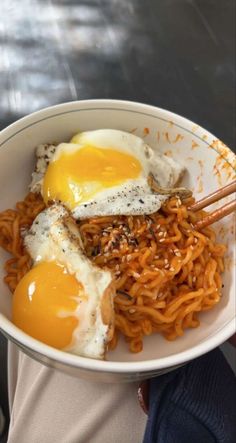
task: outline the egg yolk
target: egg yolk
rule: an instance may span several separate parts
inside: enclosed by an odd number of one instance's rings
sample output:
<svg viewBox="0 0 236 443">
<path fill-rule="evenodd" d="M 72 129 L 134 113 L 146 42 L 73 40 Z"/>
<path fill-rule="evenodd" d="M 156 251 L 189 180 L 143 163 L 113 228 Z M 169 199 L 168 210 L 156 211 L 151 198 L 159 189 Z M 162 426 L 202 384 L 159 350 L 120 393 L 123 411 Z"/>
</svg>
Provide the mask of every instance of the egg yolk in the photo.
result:
<svg viewBox="0 0 236 443">
<path fill-rule="evenodd" d="M 62 152 L 58 158 L 50 163 L 46 172 L 43 183 L 43 197 L 46 204 L 50 201 L 62 201 L 71 209 L 75 208 L 76 206 L 89 200 L 100 191 L 119 185 L 127 180 L 137 178 L 142 170 L 140 162 L 132 155 L 112 149 L 106 149 L 89 146 L 85 146 L 72 153 L 68 153 Z"/>
<path fill-rule="evenodd" d="M 73 314 L 78 305 L 78 299 L 82 286 L 76 279 L 74 275 L 69 274 L 65 267 L 55 262 L 42 262 L 32 268 L 20 281 L 15 290 L 13 297 L 13 311 L 12 315 L 14 324 L 33 337 L 49 345 L 59 349 L 63 349 L 71 343 L 73 332 L 78 324 L 78 320 Z"/>
</svg>

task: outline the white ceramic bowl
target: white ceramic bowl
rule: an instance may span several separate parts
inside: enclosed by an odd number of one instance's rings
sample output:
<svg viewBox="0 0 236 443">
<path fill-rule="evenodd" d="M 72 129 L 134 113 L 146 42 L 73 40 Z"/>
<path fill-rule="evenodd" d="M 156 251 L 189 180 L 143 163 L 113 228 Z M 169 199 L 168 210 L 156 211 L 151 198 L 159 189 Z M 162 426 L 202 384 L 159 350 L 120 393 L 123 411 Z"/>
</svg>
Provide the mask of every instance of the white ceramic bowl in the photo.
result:
<svg viewBox="0 0 236 443">
<path fill-rule="evenodd" d="M 234 154 L 213 136 L 208 132 L 185 118 L 162 109 L 142 104 L 123 101 L 107 100 L 93 100 L 67 103 L 47 108 L 23 118 L 2 131 L 0 135 L 0 185 L 1 193 L 0 210 L 11 207 L 26 194 L 34 164 L 34 147 L 41 143 L 67 141 L 74 134 L 80 131 L 102 128 L 111 128 L 131 131 L 140 136 L 145 136 L 147 142 L 154 148 L 171 155 L 185 165 L 188 171 L 182 183 L 193 190 L 197 199 L 229 182 L 235 177 L 236 161 Z M 229 247 L 224 280 L 223 300 L 211 311 L 200 315 L 201 324 L 199 328 L 186 331 L 184 336 L 173 342 L 167 342 L 158 334 L 145 338 L 143 351 L 138 354 L 130 354 L 125 343 L 120 343 L 116 350 L 109 353 L 107 361 L 98 361 L 69 354 L 49 347 L 25 334 L 11 323 L 11 295 L 2 280 L 4 274 L 3 264 L 7 257 L 6 253 L 0 250 L 0 328 L 4 334 L 30 356 L 43 363 L 69 374 L 97 381 L 132 381 L 164 373 L 197 357 L 218 346 L 231 336 L 235 331 L 235 241 L 234 233 L 235 219 L 232 214 L 216 225 L 219 236 Z"/>
</svg>

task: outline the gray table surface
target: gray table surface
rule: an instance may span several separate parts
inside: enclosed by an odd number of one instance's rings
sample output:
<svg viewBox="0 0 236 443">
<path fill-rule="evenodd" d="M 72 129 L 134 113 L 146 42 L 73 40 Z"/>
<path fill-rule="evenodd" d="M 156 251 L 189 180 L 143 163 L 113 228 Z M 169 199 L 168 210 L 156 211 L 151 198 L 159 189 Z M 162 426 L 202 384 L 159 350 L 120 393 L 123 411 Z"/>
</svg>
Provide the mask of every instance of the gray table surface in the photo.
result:
<svg viewBox="0 0 236 443">
<path fill-rule="evenodd" d="M 48 105 L 71 100 L 91 98 L 114 98 L 134 100 L 154 104 L 185 116 L 206 128 L 231 147 L 235 144 L 235 0 L 64 0 L 0 0 L 0 55 L 1 59 L 0 76 L 0 126 L 4 127 L 21 116 Z"/>
<path fill-rule="evenodd" d="M 0 129 L 26 114 L 49 105 L 72 100 L 94 98 L 113 98 L 133 100 L 160 106 L 187 117 L 206 128 L 235 150 L 235 0 L 50 0 L 0 0 Z M 6 405 L 6 380 L 3 376 L 5 369 L 5 349 L 2 338 L 0 338 L 0 401 Z M 224 350 L 235 365 L 235 356 L 228 344 Z"/>
</svg>

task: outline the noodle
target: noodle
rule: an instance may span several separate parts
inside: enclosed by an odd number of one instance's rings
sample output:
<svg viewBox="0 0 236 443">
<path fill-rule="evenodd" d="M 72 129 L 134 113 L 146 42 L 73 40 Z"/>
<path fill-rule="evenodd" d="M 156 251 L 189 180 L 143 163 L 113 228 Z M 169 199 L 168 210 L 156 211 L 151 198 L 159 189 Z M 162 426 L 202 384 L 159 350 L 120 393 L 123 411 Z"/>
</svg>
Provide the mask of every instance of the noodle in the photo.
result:
<svg viewBox="0 0 236 443">
<path fill-rule="evenodd" d="M 14 257 L 6 261 L 4 268 L 7 274 L 4 278 L 5 283 L 7 283 L 11 291 L 13 292 L 21 278 L 24 276 L 31 267 L 31 259 L 24 247 L 23 242 L 23 236 L 24 230 L 29 228 L 35 218 L 45 207 L 41 197 L 33 193 L 29 193 L 23 202 L 18 202 L 16 205 L 16 210 L 10 209 L 0 213 L 0 246 L 12 255 Z"/>
<path fill-rule="evenodd" d="M 115 299 L 115 332 L 109 348 L 115 349 L 121 333 L 125 337 L 131 352 L 140 352 L 143 346 L 143 337 L 157 332 L 161 333 L 170 341 L 182 336 L 186 328 L 196 328 L 199 324 L 198 313 L 212 308 L 220 301 L 222 284 L 221 275 L 224 270 L 223 258 L 226 250 L 225 245 L 215 243 L 215 232 L 210 228 L 204 228 L 199 232 L 194 229 L 194 223 L 203 216 L 204 211 L 192 212 L 187 208 L 194 200 L 189 198 L 182 203 L 179 198 L 172 197 L 156 214 L 139 216 L 119 216 L 97 217 L 77 222 L 87 255 L 99 267 L 110 269 L 114 275 L 117 293 Z M 4 280 L 13 292 L 21 278 L 31 268 L 31 259 L 24 247 L 22 234 L 30 227 L 35 217 L 45 207 L 41 197 L 37 194 L 29 193 L 23 202 L 18 202 L 15 210 L 6 210 L 0 214 L 0 245 L 14 257 L 5 262 L 6 275 Z"/>
</svg>

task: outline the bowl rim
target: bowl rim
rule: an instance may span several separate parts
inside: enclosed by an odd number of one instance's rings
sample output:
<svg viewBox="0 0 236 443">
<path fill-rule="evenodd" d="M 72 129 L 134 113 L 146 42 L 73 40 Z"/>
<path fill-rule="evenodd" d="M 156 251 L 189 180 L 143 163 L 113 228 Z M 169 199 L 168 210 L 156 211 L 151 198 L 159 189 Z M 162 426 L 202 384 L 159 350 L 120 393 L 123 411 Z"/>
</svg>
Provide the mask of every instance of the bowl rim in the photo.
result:
<svg viewBox="0 0 236 443">
<path fill-rule="evenodd" d="M 196 122 L 194 122 L 186 117 L 163 108 L 145 103 L 138 102 L 134 101 L 114 99 L 106 99 L 100 98 L 98 99 L 92 99 L 78 100 L 61 103 L 46 107 L 33 112 L 22 117 L 16 120 L 0 131 L 0 148 L 10 139 L 12 138 L 20 132 L 39 122 L 65 114 L 73 112 L 97 110 L 103 110 L 101 106 L 93 108 L 86 108 L 90 105 L 105 105 L 104 110 L 127 111 L 152 117 L 169 123 L 173 123 L 171 117 L 176 118 L 185 125 L 174 123 L 175 126 L 187 132 L 200 140 L 200 141 L 208 146 L 211 145 L 208 139 L 213 140 L 220 140 L 216 136 Z M 1 138 L 15 127 L 20 126 L 26 121 L 31 122 L 23 128 L 15 132 L 5 139 L 1 142 Z M 159 111 L 168 118 L 165 118 L 152 114 L 151 111 L 155 113 Z M 48 114 L 47 116 L 39 120 L 33 121 L 36 117 L 44 114 Z M 63 109 L 65 110 L 52 115 L 49 114 L 57 109 L 59 111 Z M 142 112 L 137 110 L 131 109 L 133 107 L 146 110 L 146 112 Z M 196 129 L 192 130 L 188 129 L 185 127 L 190 125 Z M 110 108 L 110 105 L 117 106 L 117 108 Z M 209 139 L 202 137 L 202 132 Z M 227 146 L 234 156 L 236 154 Z M 127 109 L 121 108 L 121 106 L 127 106 Z M 77 106 L 83 109 L 76 109 Z M 211 149 L 215 150 L 214 145 Z"/>
<path fill-rule="evenodd" d="M 236 312 L 232 317 L 225 325 L 207 338 L 202 340 L 192 348 L 161 358 L 142 361 L 133 361 L 129 362 L 117 361 L 97 360 L 79 356 L 55 349 L 42 343 L 26 334 L 14 325 L 4 316 L 0 312 L 0 329 L 9 339 L 25 349 L 29 349 L 32 353 L 36 352 L 39 355 L 55 361 L 73 368 L 79 368 L 97 372 L 124 373 L 129 373 L 153 371 L 170 367 L 185 363 L 210 351 L 221 344 L 236 332 Z M 161 120 L 169 122 L 176 119 L 179 123 L 174 123 L 175 126 L 193 135 L 209 146 L 211 141 L 218 139 L 203 127 L 180 115 L 156 106 L 133 101 L 106 99 L 91 99 L 86 100 L 67 102 L 55 105 L 41 109 L 23 117 L 14 122 L 5 128 L 0 132 L 0 149 L 4 148 L 4 144 L 10 139 L 16 136 L 27 128 L 44 120 L 50 119 L 66 113 L 77 112 L 81 110 L 91 111 L 95 105 L 97 109 L 101 110 L 103 105 L 106 110 L 110 109 L 123 111 L 127 111 L 157 118 L 155 114 L 159 111 L 164 117 L 157 117 Z M 201 136 L 187 128 L 191 125 L 197 128 Z M 207 134 L 208 140 L 202 139 L 202 133 Z M 235 278 L 231 284 L 235 285 Z M 39 117 L 44 117 L 39 120 L 36 119 Z M 55 115 L 52 113 L 58 111 Z"/>
<path fill-rule="evenodd" d="M 38 355 L 73 368 L 87 369 L 91 371 L 115 373 L 131 373 L 151 371 L 168 368 L 186 363 L 209 352 L 224 342 L 236 332 L 235 321 L 234 317 L 225 325 L 214 334 L 199 343 L 190 349 L 165 357 L 142 361 L 126 362 L 120 361 L 98 360 L 79 356 L 55 349 L 29 336 L 14 325 L 0 313 L 0 321 L 1 325 L 0 330 L 13 342 L 22 348 Z M 20 337 L 20 340 L 16 337 Z"/>
</svg>

